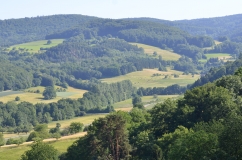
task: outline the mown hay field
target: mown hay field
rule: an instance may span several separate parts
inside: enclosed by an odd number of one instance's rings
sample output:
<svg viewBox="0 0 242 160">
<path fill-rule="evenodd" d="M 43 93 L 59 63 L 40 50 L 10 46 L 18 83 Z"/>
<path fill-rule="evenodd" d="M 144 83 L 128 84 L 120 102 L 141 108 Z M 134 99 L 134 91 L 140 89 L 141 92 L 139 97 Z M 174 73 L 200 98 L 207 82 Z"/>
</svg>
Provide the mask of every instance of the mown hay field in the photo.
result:
<svg viewBox="0 0 242 160">
<path fill-rule="evenodd" d="M 193 83 L 199 78 L 200 78 L 200 75 L 190 75 L 192 74 L 187 75 L 183 75 L 183 72 L 168 69 L 168 71 L 166 72 L 162 71 L 158 71 L 158 69 L 143 69 L 143 71 L 139 71 L 130 73 L 125 75 L 117 76 L 117 77 L 101 79 L 103 81 L 101 82 L 111 83 L 118 82 L 124 80 L 130 80 L 136 88 L 137 87 L 142 87 L 146 88 L 151 87 L 166 87 L 171 85 L 176 84 L 183 86 Z M 179 76 L 178 78 L 174 78 L 174 74 L 178 74 Z M 162 74 L 159 76 L 152 76 L 155 74 Z M 164 77 L 168 76 L 167 77 L 167 78 Z"/>
<path fill-rule="evenodd" d="M 139 43 L 131 43 L 129 44 L 136 45 L 139 47 L 143 48 L 145 53 L 146 53 L 153 56 L 153 53 L 156 52 L 157 52 L 157 56 L 156 56 L 158 59 L 159 55 L 161 55 L 163 60 L 178 60 L 181 56 L 178 54 L 171 51 L 161 49 L 157 47 L 152 46 Z"/>
<path fill-rule="evenodd" d="M 32 87 L 27 89 L 22 92 L 14 91 L 0 92 L 0 101 L 4 102 L 5 103 L 9 101 L 15 101 L 15 97 L 17 96 L 21 99 L 20 100 L 16 102 L 19 103 L 25 101 L 35 104 L 38 103 L 47 103 L 56 102 L 61 99 L 64 98 L 68 98 L 75 99 L 82 98 L 83 94 L 88 91 L 84 90 L 78 89 L 71 87 L 67 87 L 69 88 L 65 91 L 67 92 L 57 92 L 57 97 L 53 99 L 49 100 L 44 100 L 42 94 L 45 88 L 41 86 L 37 86 L 39 87 Z M 37 90 L 41 91 L 39 92 L 41 93 L 36 93 Z M 57 86 L 55 86 L 55 88 L 60 88 Z M 9 93 L 10 94 L 7 94 L 5 93 Z"/>
</svg>

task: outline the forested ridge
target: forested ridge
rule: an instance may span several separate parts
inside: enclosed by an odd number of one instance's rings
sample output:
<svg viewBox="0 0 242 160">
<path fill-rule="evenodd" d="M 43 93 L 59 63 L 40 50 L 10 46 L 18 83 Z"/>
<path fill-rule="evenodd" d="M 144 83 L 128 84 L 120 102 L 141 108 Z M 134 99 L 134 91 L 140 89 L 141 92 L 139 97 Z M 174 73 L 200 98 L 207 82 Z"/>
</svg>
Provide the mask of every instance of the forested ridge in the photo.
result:
<svg viewBox="0 0 242 160">
<path fill-rule="evenodd" d="M 78 15 L 55 15 L 51 16 L 47 16 L 31 17 L 27 17 L 19 19 L 12 19 L 0 20 L 0 46 L 3 46 L 16 44 L 28 42 L 38 40 L 44 39 L 44 37 L 48 34 L 54 33 L 56 32 L 65 30 L 75 26 L 81 25 L 92 19 L 95 19 L 95 17 Z"/>
<path fill-rule="evenodd" d="M 165 24 L 179 28 L 193 35 L 205 35 L 210 36 L 216 39 L 222 40 L 223 39 L 230 39 L 233 41 L 238 42 L 242 42 L 241 35 L 241 30 L 242 24 L 241 22 L 242 14 L 238 14 L 236 15 L 232 15 L 220 17 L 209 18 L 205 18 L 188 20 L 183 20 L 173 21 L 163 20 L 151 18 L 132 18 L 130 19 L 136 20 L 149 21 L 158 23 Z"/>
</svg>

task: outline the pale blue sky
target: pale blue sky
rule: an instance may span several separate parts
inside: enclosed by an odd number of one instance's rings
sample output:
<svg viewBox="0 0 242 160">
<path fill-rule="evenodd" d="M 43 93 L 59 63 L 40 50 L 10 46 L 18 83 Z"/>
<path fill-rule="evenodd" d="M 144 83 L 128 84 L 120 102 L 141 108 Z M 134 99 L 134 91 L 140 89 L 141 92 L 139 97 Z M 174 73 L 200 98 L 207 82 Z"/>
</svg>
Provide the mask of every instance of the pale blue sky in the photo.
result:
<svg viewBox="0 0 242 160">
<path fill-rule="evenodd" d="M 190 19 L 214 17 L 223 16 L 242 13 L 242 0 L 0 0 L 0 19 L 31 17 L 47 15 L 60 14 L 78 14 L 94 16 L 106 18 L 122 18 L 145 17 L 149 17 L 170 20 Z"/>
</svg>

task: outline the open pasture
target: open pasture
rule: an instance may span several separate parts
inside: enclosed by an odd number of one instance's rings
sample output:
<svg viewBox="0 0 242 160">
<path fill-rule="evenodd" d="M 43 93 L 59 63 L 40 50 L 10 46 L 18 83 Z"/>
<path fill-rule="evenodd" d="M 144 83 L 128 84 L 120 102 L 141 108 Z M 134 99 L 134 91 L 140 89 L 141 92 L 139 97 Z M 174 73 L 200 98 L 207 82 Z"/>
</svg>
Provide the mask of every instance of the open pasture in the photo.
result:
<svg viewBox="0 0 242 160">
<path fill-rule="evenodd" d="M 47 44 L 47 41 L 49 40 L 44 40 L 36 41 L 20 44 L 14 45 L 9 48 L 9 50 L 12 50 L 14 48 L 17 50 L 19 50 L 22 52 L 24 51 L 21 51 L 22 50 L 32 53 L 38 53 L 40 50 L 40 48 L 49 48 L 55 46 L 56 46 L 64 41 L 64 39 L 52 39 L 50 44 Z"/>
<path fill-rule="evenodd" d="M 158 71 L 158 69 L 145 69 L 142 71 L 133 72 L 125 75 L 109 78 L 102 79 L 102 82 L 112 83 L 124 80 L 131 80 L 131 81 L 135 87 L 142 87 L 146 88 L 151 87 L 166 87 L 171 85 L 176 84 L 184 86 L 188 84 L 190 84 L 194 82 L 199 78 L 200 78 L 200 75 L 193 75 L 195 76 L 189 75 L 181 75 L 184 73 L 179 71 L 173 70 L 169 70 L 166 72 L 162 71 Z M 174 78 L 174 74 L 178 74 L 179 76 L 178 78 Z M 157 73 L 162 75 L 159 76 L 153 76 L 153 74 L 158 74 Z M 167 76 L 167 78 L 164 77 Z"/>
<path fill-rule="evenodd" d="M 233 59 L 231 55 L 232 54 L 224 53 L 207 53 L 209 54 L 205 54 L 207 58 L 208 59 L 201 59 L 198 61 L 206 63 L 210 58 L 217 58 L 226 62 L 227 61 Z"/>
<path fill-rule="evenodd" d="M 91 114 L 93 115 L 88 115 L 80 117 L 76 117 L 71 119 L 58 121 L 54 121 L 48 124 L 48 128 L 54 128 L 56 125 L 56 123 L 60 123 L 61 125 L 61 127 L 62 129 L 67 127 L 73 122 L 80 122 L 84 124 L 85 125 L 91 124 L 94 120 L 100 118 L 100 117 L 104 117 L 108 114 Z"/>
<path fill-rule="evenodd" d="M 179 97 L 181 95 L 157 95 L 157 97 L 151 96 L 145 96 L 141 97 L 143 103 L 146 108 L 148 109 L 152 108 L 155 104 L 162 102 L 167 99 L 169 98 L 174 99 Z M 115 109 L 115 110 L 130 111 L 133 107 L 132 103 L 132 99 L 128 99 L 120 102 L 118 102 L 114 104 L 113 105 Z"/>
<path fill-rule="evenodd" d="M 226 59 L 233 57 L 229 54 L 227 53 L 208 53 L 210 54 L 205 54 L 207 58 L 208 59 L 213 58 Z"/>
<path fill-rule="evenodd" d="M 17 96 L 20 97 L 20 101 L 16 101 L 19 103 L 20 102 L 26 101 L 34 104 L 39 103 L 47 103 L 56 102 L 61 99 L 64 98 L 69 98 L 73 99 L 82 98 L 83 94 L 88 91 L 84 90 L 78 89 L 71 87 L 67 87 L 69 88 L 65 91 L 67 92 L 57 92 L 57 97 L 54 99 L 48 100 L 44 100 L 42 94 L 45 88 L 41 86 L 37 86 L 39 87 L 32 87 L 25 90 L 23 91 L 25 92 L 20 91 L 19 93 L 13 94 L 9 94 L 5 96 L 2 96 L 1 95 L 5 95 L 3 94 L 7 92 L 0 92 L 0 100 L 1 101 L 5 103 L 9 101 L 15 101 L 15 97 Z M 12 92 L 14 93 L 19 91 L 6 91 L 8 92 Z M 40 92 L 41 93 L 35 93 L 38 89 Z M 58 86 L 55 86 L 55 88 L 58 88 Z"/>
<path fill-rule="evenodd" d="M 181 56 L 179 54 L 166 50 L 161 49 L 157 47 L 152 46 L 139 43 L 131 43 L 129 44 L 136 45 L 139 47 L 143 48 L 145 53 L 150 54 L 148 55 L 153 55 L 154 52 L 157 52 L 157 57 L 156 55 L 157 59 L 159 55 L 161 55 L 163 60 L 178 60 Z"/>
<path fill-rule="evenodd" d="M 26 151 L 30 149 L 29 145 L 22 145 L 18 146 L 2 148 L 0 150 L 0 159 L 3 160 L 15 160 L 20 159 L 21 155 Z M 71 139 L 66 139 L 50 142 L 45 142 L 52 145 L 53 145 L 55 149 L 57 149 L 59 152 L 60 153 L 66 152 L 68 147 L 74 143 L 78 138 L 75 138 Z"/>
</svg>

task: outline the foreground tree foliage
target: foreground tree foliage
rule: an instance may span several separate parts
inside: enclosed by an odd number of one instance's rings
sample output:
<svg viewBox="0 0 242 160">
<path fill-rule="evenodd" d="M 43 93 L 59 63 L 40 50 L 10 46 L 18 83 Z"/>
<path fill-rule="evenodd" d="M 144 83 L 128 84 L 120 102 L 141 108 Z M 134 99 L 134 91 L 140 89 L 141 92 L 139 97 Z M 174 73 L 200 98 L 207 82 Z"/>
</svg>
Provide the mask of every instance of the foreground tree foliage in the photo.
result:
<svg viewBox="0 0 242 160">
<path fill-rule="evenodd" d="M 31 149 L 27 151 L 21 156 L 21 160 L 58 160 L 58 151 L 52 146 L 40 141 L 35 141 L 37 142 L 33 142 L 35 143 L 31 145 Z"/>
<path fill-rule="evenodd" d="M 157 105 L 148 112 L 134 107 L 129 113 L 121 112 L 114 113 L 98 120 L 94 121 L 92 125 L 88 128 L 88 135 L 77 141 L 70 147 L 65 155 L 67 159 L 139 159 L 143 160 L 152 159 L 156 160 L 161 159 L 171 160 L 175 159 L 180 160 L 187 159 L 191 160 L 200 159 L 233 159 L 237 160 L 241 159 L 241 144 L 242 140 L 241 133 L 241 124 L 242 114 L 240 93 L 236 86 L 240 86 L 241 80 L 237 75 L 231 76 L 223 77 L 215 82 L 207 84 L 203 86 L 195 88 L 186 92 L 183 98 L 176 100 L 169 99 L 162 103 Z M 115 141 L 119 135 L 123 143 L 119 141 Z M 122 152 L 121 148 L 127 146 L 125 152 Z M 118 144 L 114 142 L 120 142 L 119 143 L 120 148 L 114 148 Z M 121 126 L 125 129 L 116 128 Z M 117 156 L 118 149 L 120 154 Z M 127 141 L 125 137 L 128 137 Z"/>
<path fill-rule="evenodd" d="M 88 134 L 84 137 L 77 141 L 70 147 L 69 147 L 68 151 L 66 155 L 66 159 L 71 159 L 75 160 L 84 159 L 113 159 L 117 160 L 122 159 L 127 159 L 129 156 L 130 147 L 128 139 L 128 133 L 125 126 L 125 121 L 121 115 L 115 114 L 111 114 L 103 118 L 98 118 L 100 119 L 94 121 L 91 126 L 88 127 Z"/>
</svg>

